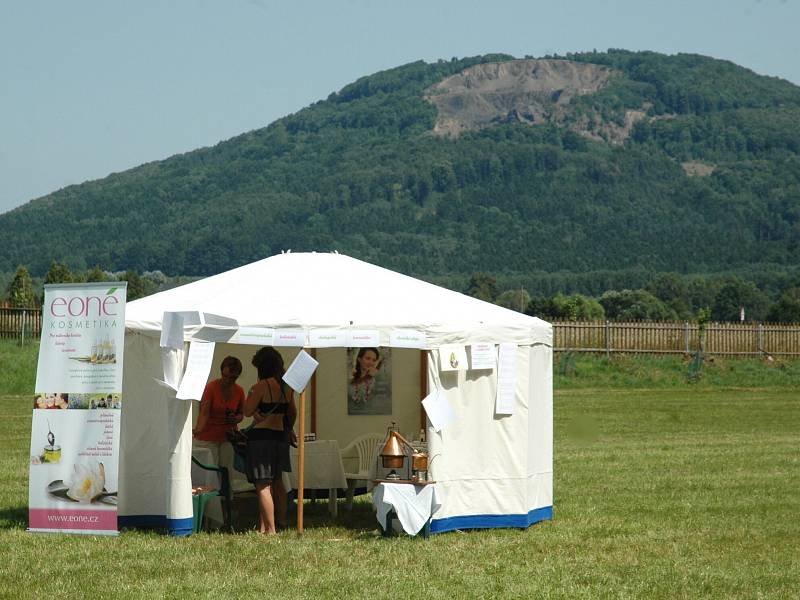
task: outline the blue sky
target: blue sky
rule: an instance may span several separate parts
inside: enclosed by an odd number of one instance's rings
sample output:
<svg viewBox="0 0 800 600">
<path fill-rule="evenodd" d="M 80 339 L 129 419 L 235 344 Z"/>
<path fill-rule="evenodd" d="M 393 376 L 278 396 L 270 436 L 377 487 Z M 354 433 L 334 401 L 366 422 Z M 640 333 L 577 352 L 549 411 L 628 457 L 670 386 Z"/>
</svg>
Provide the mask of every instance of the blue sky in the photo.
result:
<svg viewBox="0 0 800 600">
<path fill-rule="evenodd" d="M 0 213 L 63 187 L 220 142 L 293 113 L 364 75 L 421 59 L 430 61 L 498 52 L 519 56 L 614 48 L 697 53 L 729 60 L 765 75 L 778 76 L 800 85 L 800 41 L 796 31 L 800 18 L 800 0 L 582 0 L 538 1 L 407 0 L 400 2 L 362 0 L 292 1 L 248 0 L 180 0 L 123 2 L 119 0 L 0 0 Z"/>
</svg>

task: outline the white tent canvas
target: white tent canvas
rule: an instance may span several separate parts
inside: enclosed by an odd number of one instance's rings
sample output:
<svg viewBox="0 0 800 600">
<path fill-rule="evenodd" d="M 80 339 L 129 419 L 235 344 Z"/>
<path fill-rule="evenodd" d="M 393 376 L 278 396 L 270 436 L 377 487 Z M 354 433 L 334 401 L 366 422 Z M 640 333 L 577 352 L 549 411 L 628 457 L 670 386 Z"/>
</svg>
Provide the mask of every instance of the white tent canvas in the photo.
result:
<svg viewBox="0 0 800 600">
<path fill-rule="evenodd" d="M 389 416 L 347 416 L 343 345 L 317 350 L 318 436 L 338 440 L 341 447 L 361 433 L 383 431 L 395 420 L 403 431 L 418 431 L 423 378 L 428 391 L 438 390 L 452 407 L 456 419 L 437 433 L 428 423 L 429 469 L 441 506 L 430 523 L 433 532 L 474 527 L 524 527 L 552 516 L 552 326 L 547 323 L 341 254 L 287 253 L 261 260 L 230 271 L 129 303 L 126 309 L 126 327 L 120 469 L 119 510 L 121 526 L 165 526 L 178 535 L 192 531 L 190 464 L 192 402 L 175 399 L 175 391 L 158 381 L 180 381 L 187 351 L 192 340 L 218 341 L 214 369 L 225 354 L 239 355 L 245 367 L 241 380 L 246 387 L 255 375 L 248 361 L 258 347 L 244 343 L 268 334 L 289 363 L 303 345 L 312 348 L 320 330 L 334 334 L 325 337 L 346 340 L 348 333 L 366 331 L 377 336 L 380 346 L 393 347 L 393 414 Z M 516 345 L 510 415 L 495 412 L 499 369 L 451 370 L 440 363 L 438 347 L 465 346 L 480 343 Z M 172 350 L 160 347 L 165 314 L 183 313 L 182 345 Z M 280 332 L 295 340 L 281 347 Z M 420 352 L 427 354 L 427 361 L 419 361 Z"/>
</svg>

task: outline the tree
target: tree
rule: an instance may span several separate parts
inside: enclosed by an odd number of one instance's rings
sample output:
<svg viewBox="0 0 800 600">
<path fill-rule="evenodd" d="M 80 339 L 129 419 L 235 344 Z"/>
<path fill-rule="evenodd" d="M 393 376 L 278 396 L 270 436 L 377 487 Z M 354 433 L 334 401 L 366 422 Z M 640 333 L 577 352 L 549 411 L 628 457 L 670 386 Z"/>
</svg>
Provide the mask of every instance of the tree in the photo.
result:
<svg viewBox="0 0 800 600">
<path fill-rule="evenodd" d="M 127 300 L 134 300 L 146 296 L 147 292 L 145 288 L 145 283 L 136 271 L 129 269 L 122 274 L 120 281 L 127 281 L 127 289 L 126 296 Z"/>
<path fill-rule="evenodd" d="M 44 281 L 45 284 L 61 283 L 70 283 L 75 280 L 71 271 L 66 264 L 55 261 L 54 260 L 45 276 Z"/>
<path fill-rule="evenodd" d="M 565 295 L 557 292 L 551 299 L 546 299 L 540 296 L 533 298 L 524 313 L 542 318 L 557 319 L 574 321 L 579 320 L 602 320 L 605 316 L 604 309 L 595 299 L 579 294 Z"/>
<path fill-rule="evenodd" d="M 777 303 L 774 304 L 770 309 L 767 316 L 767 320 L 772 322 L 789 323 L 800 323 L 800 287 L 792 287 L 783 292 Z"/>
<path fill-rule="evenodd" d="M 494 302 L 497 296 L 497 286 L 496 279 L 492 276 L 484 272 L 475 272 L 471 277 L 465 293 L 470 296 L 489 302 Z"/>
<path fill-rule="evenodd" d="M 608 319 L 623 320 L 676 320 L 677 314 L 663 302 L 645 290 L 624 290 L 620 291 L 612 290 L 605 292 L 598 300 L 605 310 Z"/>
<path fill-rule="evenodd" d="M 687 319 L 692 317 L 688 286 L 684 279 L 676 273 L 672 272 L 664 273 L 658 275 L 647 284 L 646 290 L 652 294 L 664 303 L 675 312 L 678 318 Z"/>
<path fill-rule="evenodd" d="M 9 301 L 12 307 L 17 308 L 30 308 L 35 306 L 36 302 L 33 290 L 32 281 L 26 266 L 21 265 L 17 267 L 14 277 L 9 286 L 8 291 Z"/>
<path fill-rule="evenodd" d="M 495 301 L 499 306 L 520 312 L 524 312 L 531 300 L 530 294 L 523 288 L 507 290 L 498 295 Z"/>
<path fill-rule="evenodd" d="M 112 278 L 106 272 L 96 265 L 90 269 L 85 273 L 85 282 L 101 282 L 108 281 Z"/>
<path fill-rule="evenodd" d="M 744 281 L 736 277 L 731 277 L 724 283 L 715 296 L 711 309 L 711 317 L 717 321 L 738 321 L 740 317 L 740 311 L 744 308 L 746 319 L 751 320 L 762 320 L 766 316 L 768 301 L 766 295 L 757 288 L 754 283 Z"/>
</svg>

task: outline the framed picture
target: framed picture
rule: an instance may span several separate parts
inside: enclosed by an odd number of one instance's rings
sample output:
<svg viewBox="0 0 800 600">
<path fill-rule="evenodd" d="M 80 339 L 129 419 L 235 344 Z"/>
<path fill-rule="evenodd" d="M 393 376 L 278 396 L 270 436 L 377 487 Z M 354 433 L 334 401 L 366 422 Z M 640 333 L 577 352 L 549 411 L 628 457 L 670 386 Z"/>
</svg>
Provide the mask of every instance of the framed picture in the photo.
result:
<svg viewBox="0 0 800 600">
<path fill-rule="evenodd" d="M 364 347 L 347 349 L 347 388 L 348 392 L 347 399 L 348 415 L 392 415 L 391 380 L 391 348 L 378 348 Z"/>
</svg>

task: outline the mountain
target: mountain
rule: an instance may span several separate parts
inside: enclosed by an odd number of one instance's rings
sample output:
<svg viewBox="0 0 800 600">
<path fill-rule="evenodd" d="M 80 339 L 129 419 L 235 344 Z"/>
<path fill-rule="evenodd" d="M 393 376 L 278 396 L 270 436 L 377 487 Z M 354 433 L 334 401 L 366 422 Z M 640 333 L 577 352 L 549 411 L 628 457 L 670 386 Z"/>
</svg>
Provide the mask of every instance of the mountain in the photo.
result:
<svg viewBox="0 0 800 600">
<path fill-rule="evenodd" d="M 335 250 L 410 274 L 432 279 L 483 271 L 518 279 L 532 273 L 643 273 L 784 272 L 800 263 L 800 88 L 784 80 L 761 76 L 732 63 L 696 55 L 611 50 L 537 59 L 492 55 L 432 63 L 417 62 L 359 79 L 328 98 L 262 128 L 205 148 L 54 192 L 0 216 L 0 272 L 25 263 L 34 274 L 43 274 L 55 259 L 81 270 L 97 264 L 108 270 L 160 270 L 168 274 L 208 275 L 285 250 Z"/>
</svg>

